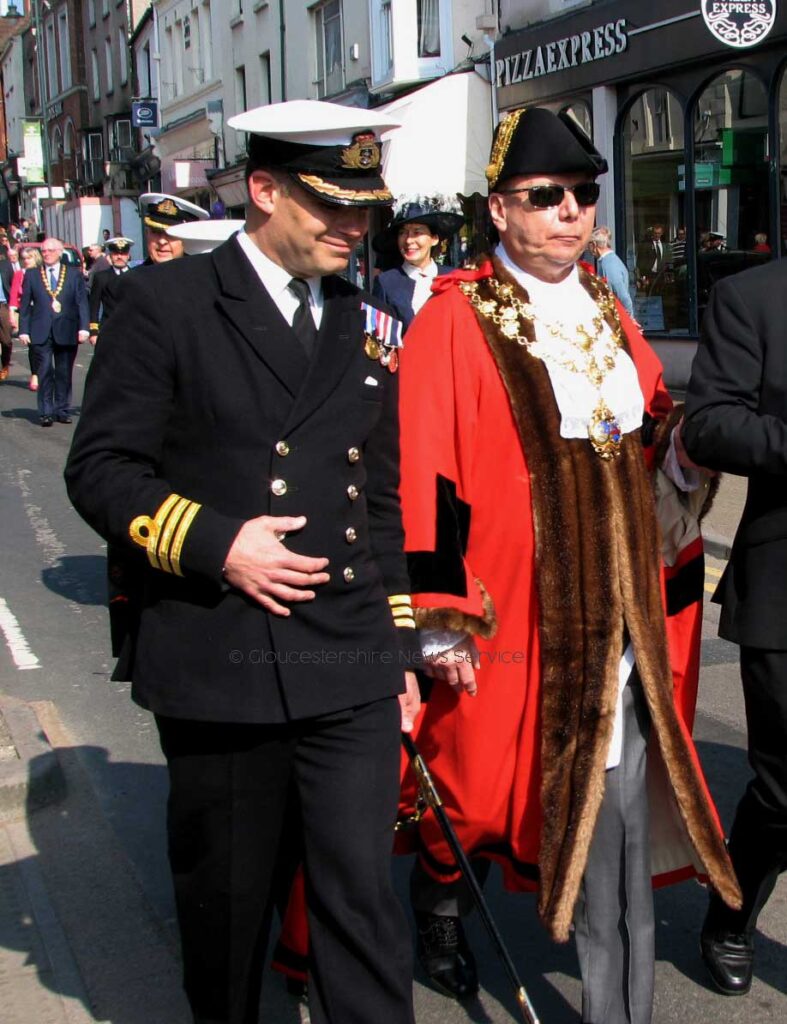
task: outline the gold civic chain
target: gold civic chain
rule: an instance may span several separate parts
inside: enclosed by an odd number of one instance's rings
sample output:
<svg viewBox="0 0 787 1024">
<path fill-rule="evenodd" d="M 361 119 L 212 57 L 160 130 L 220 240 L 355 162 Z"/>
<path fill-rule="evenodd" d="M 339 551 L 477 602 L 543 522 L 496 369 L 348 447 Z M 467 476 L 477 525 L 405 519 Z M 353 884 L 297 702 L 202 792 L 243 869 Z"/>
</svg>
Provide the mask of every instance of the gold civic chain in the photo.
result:
<svg viewBox="0 0 787 1024">
<path fill-rule="evenodd" d="M 479 294 L 478 282 L 463 282 L 459 286 L 477 312 L 497 327 L 504 337 L 523 347 L 535 358 L 584 376 L 599 393 L 605 378 L 615 367 L 623 342 L 619 331 L 604 332 L 605 318 L 611 315 L 617 321 L 613 297 L 601 294 L 595 298 L 599 310 L 588 326 L 582 322 L 571 326 L 562 321 L 539 321 L 550 336 L 546 339 L 529 338 L 523 333 L 525 324 L 534 324 L 539 317 L 536 308 L 516 295 L 513 285 L 490 277 L 485 283 L 494 291 L 495 298 L 486 298 Z M 618 454 L 622 437 L 618 421 L 600 394 L 588 430 L 588 435 L 594 450 L 605 460 Z M 559 342 L 563 349 L 555 347 L 554 342 Z"/>
</svg>

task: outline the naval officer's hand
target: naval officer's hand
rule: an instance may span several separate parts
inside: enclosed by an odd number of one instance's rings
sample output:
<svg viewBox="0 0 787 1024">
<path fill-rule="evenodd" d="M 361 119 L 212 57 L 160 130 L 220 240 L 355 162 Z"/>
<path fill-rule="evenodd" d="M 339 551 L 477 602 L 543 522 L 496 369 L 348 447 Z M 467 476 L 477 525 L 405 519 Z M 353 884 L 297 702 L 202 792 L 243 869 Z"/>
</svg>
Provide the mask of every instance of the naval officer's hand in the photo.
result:
<svg viewBox="0 0 787 1024">
<path fill-rule="evenodd" d="M 405 672 L 405 680 L 406 688 L 405 692 L 399 695 L 401 715 L 401 732 L 408 733 L 413 730 L 415 721 L 421 709 L 421 696 L 417 678 L 414 672 Z"/>
<path fill-rule="evenodd" d="M 476 670 L 480 668 L 480 657 L 474 641 L 468 636 L 446 651 L 424 658 L 423 671 L 433 678 L 447 682 L 458 694 L 465 692 L 470 696 L 475 696 L 477 692 Z"/>
<path fill-rule="evenodd" d="M 290 609 L 280 602 L 301 602 L 313 600 L 316 592 L 310 588 L 327 582 L 330 577 L 324 570 L 328 564 L 328 558 L 303 556 L 289 551 L 282 542 L 287 533 L 302 529 L 306 522 L 306 517 L 277 517 L 263 516 L 246 522 L 237 535 L 225 560 L 224 575 L 227 582 L 259 602 L 267 611 L 286 617 L 291 614 Z"/>
</svg>

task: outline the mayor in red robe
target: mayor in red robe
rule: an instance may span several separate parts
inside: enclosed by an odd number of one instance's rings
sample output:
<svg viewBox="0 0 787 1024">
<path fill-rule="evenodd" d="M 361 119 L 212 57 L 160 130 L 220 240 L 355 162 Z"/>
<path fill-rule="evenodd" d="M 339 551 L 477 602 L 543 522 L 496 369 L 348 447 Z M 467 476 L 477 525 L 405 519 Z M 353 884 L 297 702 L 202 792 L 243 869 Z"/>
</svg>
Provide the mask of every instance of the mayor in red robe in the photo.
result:
<svg viewBox="0 0 787 1024">
<path fill-rule="evenodd" d="M 509 889 L 537 889 L 539 914 L 553 938 L 565 941 L 574 922 L 583 984 L 583 1021 L 592 1024 L 646 1024 L 651 1019 L 654 951 L 651 883 L 701 876 L 733 907 L 740 893 L 690 735 L 696 689 L 698 609 L 690 583 L 701 544 L 682 550 L 670 570 L 671 608 L 661 563 L 652 474 L 654 445 L 670 426 L 671 403 L 657 358 L 603 282 L 576 264 L 593 227 L 597 177 L 607 164 L 571 120 L 534 108 L 508 115 L 498 127 L 489 169 L 490 211 L 501 240 L 492 259 L 434 282 L 435 296 L 411 325 L 401 366 L 402 500 L 413 602 L 431 661 L 433 684 L 416 736 L 464 848 L 477 862 L 496 861 Z M 409 842 L 419 852 L 412 887 L 421 962 L 439 985 L 456 996 L 470 994 L 476 982 L 459 915 L 464 909 L 456 865 L 433 816 L 425 815 Z M 415 806 L 415 780 L 406 769 L 400 811 L 406 816 Z"/>
</svg>

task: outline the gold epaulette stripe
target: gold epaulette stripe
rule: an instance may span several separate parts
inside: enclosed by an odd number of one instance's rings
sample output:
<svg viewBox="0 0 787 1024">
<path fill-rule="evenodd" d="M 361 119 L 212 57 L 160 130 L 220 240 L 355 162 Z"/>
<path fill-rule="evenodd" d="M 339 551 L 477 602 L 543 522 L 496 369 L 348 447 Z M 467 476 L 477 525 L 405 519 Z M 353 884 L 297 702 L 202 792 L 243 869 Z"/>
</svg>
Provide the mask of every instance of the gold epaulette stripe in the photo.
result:
<svg viewBox="0 0 787 1024">
<path fill-rule="evenodd" d="M 173 541 L 171 551 L 170 560 L 174 573 L 179 576 L 184 576 L 180 567 L 180 558 L 183 545 L 190 527 L 195 517 L 201 508 L 201 504 L 193 502 L 183 516 L 177 528 Z"/>
<path fill-rule="evenodd" d="M 95 322 L 91 322 L 89 325 L 90 330 L 93 331 L 97 331 L 99 327 L 99 323 Z"/>
<path fill-rule="evenodd" d="M 161 532 L 158 547 L 158 556 L 163 570 L 169 573 L 173 572 L 169 559 L 169 550 L 174 532 L 182 516 L 191 503 L 187 498 L 180 498 L 168 516 L 165 525 Z"/>
<path fill-rule="evenodd" d="M 392 613 L 395 625 L 399 628 L 410 628 L 415 629 L 416 625 L 413 612 L 411 595 L 406 594 L 392 595 L 388 598 Z"/>
<path fill-rule="evenodd" d="M 181 551 L 188 531 L 201 505 L 175 494 L 170 494 L 161 505 L 153 518 L 146 516 L 138 516 L 130 524 L 129 533 L 132 540 L 138 545 L 146 548 L 149 561 L 152 567 L 170 573 L 183 576 L 180 566 Z"/>
</svg>

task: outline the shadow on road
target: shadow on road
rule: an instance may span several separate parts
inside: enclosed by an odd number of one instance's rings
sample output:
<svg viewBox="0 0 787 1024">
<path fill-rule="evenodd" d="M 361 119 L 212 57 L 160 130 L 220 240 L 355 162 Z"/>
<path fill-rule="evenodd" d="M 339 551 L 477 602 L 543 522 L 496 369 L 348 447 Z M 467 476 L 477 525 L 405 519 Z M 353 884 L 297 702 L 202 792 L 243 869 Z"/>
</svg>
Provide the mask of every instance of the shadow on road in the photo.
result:
<svg viewBox="0 0 787 1024">
<path fill-rule="evenodd" d="M 102 555 L 81 555 L 79 556 L 62 556 L 54 566 L 43 569 L 41 575 L 42 581 L 48 589 L 59 596 L 82 605 L 107 605 L 107 579 L 106 558 Z"/>
</svg>

